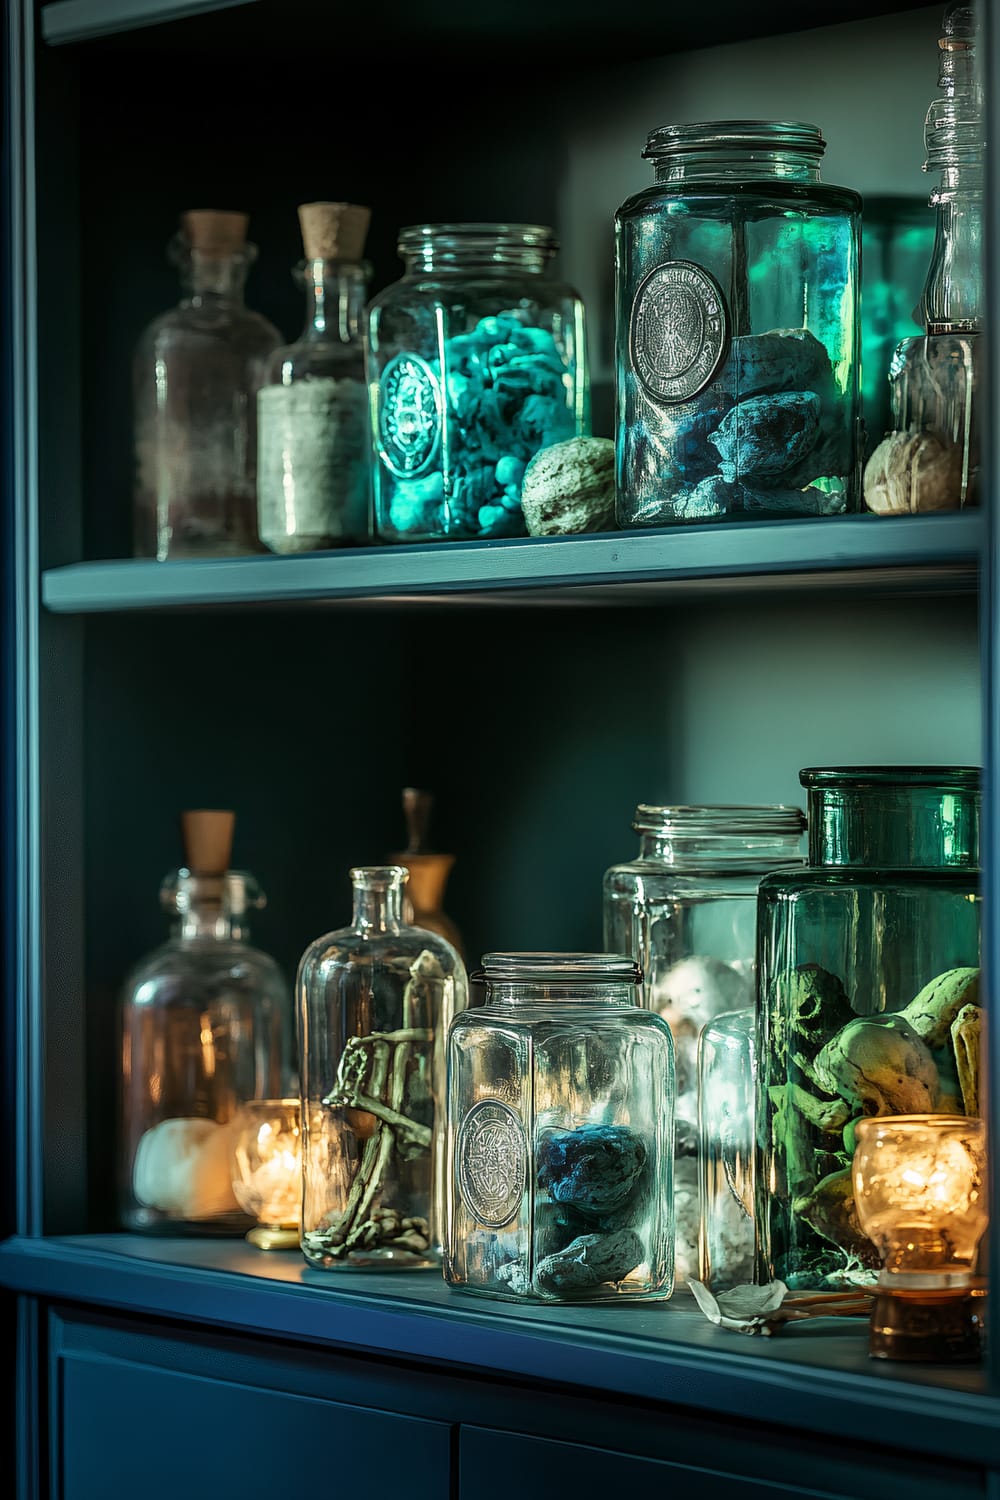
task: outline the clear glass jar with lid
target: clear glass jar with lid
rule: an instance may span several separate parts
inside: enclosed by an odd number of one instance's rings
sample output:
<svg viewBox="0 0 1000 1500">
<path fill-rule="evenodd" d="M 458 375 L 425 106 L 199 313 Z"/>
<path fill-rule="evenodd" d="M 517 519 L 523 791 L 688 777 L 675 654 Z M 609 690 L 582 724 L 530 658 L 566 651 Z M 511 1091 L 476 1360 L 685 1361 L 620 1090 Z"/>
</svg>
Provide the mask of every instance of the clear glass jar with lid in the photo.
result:
<svg viewBox="0 0 1000 1500">
<path fill-rule="evenodd" d="M 755 1004 L 756 891 L 763 876 L 772 870 L 791 870 L 803 864 L 801 844 L 805 821 L 800 809 L 788 806 L 658 806 L 639 804 L 631 826 L 641 835 L 638 859 L 610 868 L 604 876 L 604 947 L 610 952 L 629 954 L 644 973 L 644 1004 L 667 1020 L 673 1035 L 676 1063 L 676 1154 L 674 1180 L 676 1235 L 676 1267 L 678 1282 L 697 1274 L 699 1229 L 698 1155 L 699 1151 L 697 1047 L 701 1029 L 719 1014 Z"/>
<path fill-rule="evenodd" d="M 759 894 L 757 1057 L 757 1220 L 761 1275 L 806 1290 L 875 1282 L 879 1258 L 858 1217 L 851 1172 L 858 1121 L 872 1116 L 942 1114 L 975 1116 L 980 1112 L 980 918 L 979 825 L 981 772 L 972 766 L 813 767 L 799 773 L 809 801 L 809 859 L 801 870 L 776 871 L 762 881 Z"/>
<path fill-rule="evenodd" d="M 438 1266 L 444 1219 L 445 1093 L 446 1035 L 451 1018 L 467 1004 L 467 979 L 461 959 L 445 938 L 405 923 L 402 897 L 409 872 L 400 866 L 353 868 L 354 908 L 350 925 L 317 939 L 302 956 L 297 982 L 302 1112 L 303 1183 L 302 1248 L 308 1263 L 322 1269 L 421 1269 Z"/>
<path fill-rule="evenodd" d="M 799 123 L 737 120 L 665 126 L 651 132 L 643 155 L 654 163 L 655 184 L 630 198 L 617 214 L 617 471 L 619 524 L 626 527 L 723 519 L 826 515 L 859 508 L 859 225 L 861 200 L 857 192 L 821 183 L 819 162 L 826 145 L 817 126 Z"/>
<path fill-rule="evenodd" d="M 636 963 L 616 955 L 526 953 L 484 956 L 485 1005 L 458 1017 L 451 1028 L 448 1059 L 448 1228 L 444 1277 L 453 1286 L 507 1300 L 590 1301 L 670 1297 L 673 1285 L 671 1204 L 673 1049 L 668 1026 L 637 1004 L 642 975 Z"/>
<path fill-rule="evenodd" d="M 233 824 L 232 813 L 210 811 L 183 815 L 188 866 L 168 875 L 161 888 L 161 903 L 178 918 L 170 939 L 139 963 L 125 983 L 122 1022 L 122 1135 L 121 1220 L 126 1229 L 170 1233 L 244 1233 L 254 1222 L 240 1207 L 232 1187 L 233 1154 L 241 1108 L 250 1101 L 285 1095 L 294 1084 L 290 1069 L 291 1005 L 287 984 L 273 959 L 249 943 L 249 913 L 264 906 L 264 896 L 251 874 L 227 869 Z"/>
<path fill-rule="evenodd" d="M 374 299 L 369 312 L 367 360 L 375 450 L 375 513 L 378 535 L 389 541 L 490 538 L 525 534 L 520 488 L 527 462 L 542 448 L 589 432 L 589 392 L 582 301 L 571 288 L 551 277 L 549 266 L 559 246 L 553 231 L 545 226 L 500 223 L 415 225 L 400 232 L 399 252 L 405 263 L 404 276 Z"/>
</svg>

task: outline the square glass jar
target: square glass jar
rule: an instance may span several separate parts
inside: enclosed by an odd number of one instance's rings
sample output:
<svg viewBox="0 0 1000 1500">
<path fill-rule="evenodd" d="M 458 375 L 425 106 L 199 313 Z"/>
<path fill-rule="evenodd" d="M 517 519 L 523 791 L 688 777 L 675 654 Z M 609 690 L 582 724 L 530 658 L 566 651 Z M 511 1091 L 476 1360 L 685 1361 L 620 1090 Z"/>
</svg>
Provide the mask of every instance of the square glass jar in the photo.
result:
<svg viewBox="0 0 1000 1500">
<path fill-rule="evenodd" d="M 638 1005 L 642 974 L 635 962 L 612 954 L 487 954 L 483 961 L 487 1004 L 456 1018 L 450 1030 L 448 1072 L 448 1222 L 444 1277 L 453 1286 L 510 1301 L 592 1301 L 670 1297 L 673 1286 L 672 1158 L 673 1154 L 673 1043 L 667 1023 Z"/>
</svg>

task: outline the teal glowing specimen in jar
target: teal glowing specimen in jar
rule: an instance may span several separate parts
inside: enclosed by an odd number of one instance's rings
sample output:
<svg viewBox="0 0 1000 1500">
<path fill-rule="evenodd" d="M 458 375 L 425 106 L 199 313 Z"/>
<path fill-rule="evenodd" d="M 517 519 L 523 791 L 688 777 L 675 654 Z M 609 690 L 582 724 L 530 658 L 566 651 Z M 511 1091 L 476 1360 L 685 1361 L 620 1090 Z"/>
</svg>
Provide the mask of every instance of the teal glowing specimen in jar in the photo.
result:
<svg viewBox="0 0 1000 1500">
<path fill-rule="evenodd" d="M 872 767 L 802 771 L 809 798 L 809 861 L 805 870 L 768 875 L 760 885 L 758 918 L 757 1145 L 756 1195 L 760 1273 L 798 1287 L 813 1288 L 874 1281 L 879 1257 L 858 1221 L 851 1176 L 857 1122 L 868 1117 L 933 1113 L 978 1114 L 980 904 L 978 858 L 979 770 L 965 767 Z"/>
<path fill-rule="evenodd" d="M 644 155 L 655 163 L 656 184 L 627 200 L 616 217 L 617 305 L 617 475 L 619 524 L 626 527 L 693 521 L 834 514 L 858 508 L 858 228 L 861 200 L 853 191 L 820 183 L 818 163 L 826 144 L 813 125 L 763 121 L 723 121 L 704 124 L 666 126 L 651 132 Z"/>
<path fill-rule="evenodd" d="M 520 490 L 528 461 L 542 449 L 589 432 L 589 395 L 582 302 L 572 289 L 552 278 L 548 267 L 559 246 L 551 229 L 541 226 L 497 224 L 443 224 L 410 227 L 402 231 L 398 247 L 406 268 L 403 277 L 374 299 L 369 312 L 367 364 L 375 460 L 375 522 L 384 540 L 489 539 L 526 534 Z"/>
</svg>

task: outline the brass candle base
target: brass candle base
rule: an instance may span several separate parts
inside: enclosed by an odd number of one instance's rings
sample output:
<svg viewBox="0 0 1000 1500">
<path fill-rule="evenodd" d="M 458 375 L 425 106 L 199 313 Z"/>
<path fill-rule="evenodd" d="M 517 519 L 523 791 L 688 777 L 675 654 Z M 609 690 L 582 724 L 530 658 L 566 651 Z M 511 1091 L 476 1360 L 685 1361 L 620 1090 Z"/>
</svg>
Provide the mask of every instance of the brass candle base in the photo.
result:
<svg viewBox="0 0 1000 1500">
<path fill-rule="evenodd" d="M 268 1251 L 277 1250 L 298 1249 L 300 1244 L 299 1229 L 292 1227 L 273 1227 L 258 1225 L 246 1233 L 247 1241 L 262 1250 Z"/>
<path fill-rule="evenodd" d="M 981 1360 L 986 1298 L 985 1284 L 975 1284 L 951 1289 L 887 1290 L 881 1287 L 876 1290 L 870 1325 L 870 1357 L 912 1362 L 953 1363 L 975 1363 Z"/>
</svg>

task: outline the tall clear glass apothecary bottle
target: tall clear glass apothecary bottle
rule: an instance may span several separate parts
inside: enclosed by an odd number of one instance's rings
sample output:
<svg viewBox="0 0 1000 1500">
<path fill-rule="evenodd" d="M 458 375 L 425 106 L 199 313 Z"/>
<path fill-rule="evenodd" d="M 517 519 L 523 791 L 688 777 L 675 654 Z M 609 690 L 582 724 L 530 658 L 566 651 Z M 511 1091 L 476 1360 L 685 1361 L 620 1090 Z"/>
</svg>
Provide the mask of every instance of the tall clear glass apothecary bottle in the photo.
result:
<svg viewBox="0 0 1000 1500">
<path fill-rule="evenodd" d="M 302 956 L 297 981 L 302 1113 L 303 1185 L 302 1247 L 307 1261 L 320 1268 L 410 1269 L 438 1265 L 444 1221 L 445 1095 L 446 1037 L 451 1019 L 467 1005 L 467 979 L 460 957 L 444 938 L 404 923 L 402 909 L 406 869 L 390 866 L 353 869 L 354 907 L 351 925 L 321 937 Z"/>
<path fill-rule="evenodd" d="M 673 1110 L 673 1050 L 668 1026 L 636 1004 L 642 975 L 635 962 L 612 954 L 487 954 L 483 960 L 487 1003 L 456 1018 L 449 1039 L 448 1094 L 449 1148 L 446 1280 L 455 1287 L 507 1300 L 591 1301 L 669 1297 L 673 1287 L 671 1189 Z"/>
<path fill-rule="evenodd" d="M 978 1112 L 980 909 L 978 850 L 980 771 L 971 767 L 875 767 L 804 769 L 809 807 L 809 856 L 806 868 L 766 876 L 759 890 L 756 1155 L 757 1226 L 761 1276 L 808 1289 L 874 1281 L 879 1260 L 856 1215 L 851 1177 L 856 1121 L 869 1116 Z"/>
<path fill-rule="evenodd" d="M 372 300 L 368 325 L 368 374 L 375 449 L 375 515 L 378 534 L 389 541 L 506 537 L 525 534 L 520 488 L 527 463 L 542 448 L 589 432 L 589 388 L 582 302 L 576 293 L 549 273 L 559 243 L 550 227 L 519 224 L 427 224 L 402 230 L 398 250 L 406 265 L 403 277 Z"/>
<path fill-rule="evenodd" d="M 319 202 L 299 206 L 305 259 L 295 273 L 307 296 L 307 323 L 298 341 L 275 351 L 268 363 L 265 380 L 257 396 L 258 424 L 257 499 L 260 540 L 275 553 L 289 554 L 366 541 L 371 530 L 371 457 L 361 322 L 371 269 L 362 257 L 371 210 L 356 204 Z"/>
<path fill-rule="evenodd" d="M 947 7 L 939 41 L 941 95 L 930 104 L 925 123 L 926 159 L 923 170 L 940 173 L 940 182 L 929 199 L 936 212 L 935 241 L 920 305 L 913 316 L 926 327 L 923 335 L 905 339 L 896 347 L 889 370 L 894 429 L 874 451 L 864 471 L 864 500 L 871 510 L 885 514 L 958 509 L 978 501 L 979 423 L 976 396 L 981 356 L 984 275 L 982 234 L 984 163 L 986 145 L 983 90 L 978 66 L 976 10 L 961 4 Z"/>
<path fill-rule="evenodd" d="M 170 939 L 138 964 L 124 985 L 122 1023 L 122 1105 L 120 1217 L 126 1229 L 172 1233 L 244 1233 L 254 1221 L 240 1210 L 232 1188 L 234 1129 L 242 1106 L 250 1101 L 283 1096 L 291 1088 L 291 996 L 276 962 L 249 943 L 249 913 L 264 906 L 264 896 L 251 874 L 227 869 L 233 824 L 232 813 L 196 812 L 184 815 L 187 866 L 169 875 L 161 888 L 161 903 L 177 916 Z"/>
<path fill-rule="evenodd" d="M 655 166 L 655 185 L 631 197 L 617 214 L 617 473 L 619 525 L 627 527 L 733 518 L 758 519 L 838 513 L 859 506 L 859 195 L 821 182 L 819 163 L 826 144 L 814 125 L 769 121 L 725 121 L 664 126 L 651 132 L 644 154 Z"/>
<path fill-rule="evenodd" d="M 644 974 L 643 1003 L 666 1020 L 673 1034 L 676 1061 L 675 1264 L 678 1283 L 697 1273 L 699 1233 L 698 1151 L 699 1146 L 697 1046 L 700 1030 L 718 1014 L 753 1004 L 757 887 L 766 872 L 802 865 L 801 841 L 805 823 L 801 810 L 784 806 L 658 806 L 639 804 L 631 825 L 640 836 L 638 858 L 607 870 L 604 879 L 604 945 L 607 952 L 628 954 L 638 962 Z"/>
<path fill-rule="evenodd" d="M 182 214 L 180 232 L 171 243 L 170 256 L 180 271 L 185 292 L 179 305 L 155 319 L 140 337 L 133 364 L 135 468 L 134 549 L 137 556 L 167 559 L 241 554 L 259 550 L 256 515 L 256 393 L 263 379 L 266 358 L 282 339 L 277 329 L 263 316 L 244 307 L 244 284 L 257 249 L 246 241 L 248 216 L 240 213 L 193 211 Z"/>
</svg>

